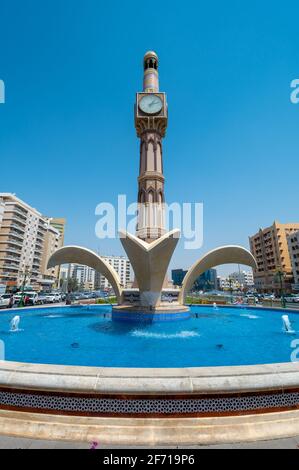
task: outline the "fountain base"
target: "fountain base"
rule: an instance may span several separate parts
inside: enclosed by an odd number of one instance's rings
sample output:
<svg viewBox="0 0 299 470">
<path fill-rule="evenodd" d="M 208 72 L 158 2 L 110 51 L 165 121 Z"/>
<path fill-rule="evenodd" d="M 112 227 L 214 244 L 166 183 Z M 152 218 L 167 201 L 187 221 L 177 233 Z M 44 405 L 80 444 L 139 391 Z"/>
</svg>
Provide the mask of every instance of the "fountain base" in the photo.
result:
<svg viewBox="0 0 299 470">
<path fill-rule="evenodd" d="M 180 304 L 162 305 L 155 307 L 146 307 L 138 305 L 131 305 L 121 304 L 123 305 L 114 306 L 112 310 L 112 320 L 139 321 L 170 321 L 186 319 L 190 318 L 189 307 Z"/>
</svg>

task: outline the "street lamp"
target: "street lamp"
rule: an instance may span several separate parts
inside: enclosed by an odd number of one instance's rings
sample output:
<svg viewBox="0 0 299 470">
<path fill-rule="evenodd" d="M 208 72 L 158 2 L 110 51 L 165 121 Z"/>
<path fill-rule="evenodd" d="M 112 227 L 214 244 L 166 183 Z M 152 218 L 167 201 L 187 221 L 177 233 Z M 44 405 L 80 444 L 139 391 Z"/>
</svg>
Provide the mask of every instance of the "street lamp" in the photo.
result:
<svg viewBox="0 0 299 470">
<path fill-rule="evenodd" d="M 231 296 L 231 304 L 233 304 L 233 281 L 231 277 L 229 277 L 229 289 Z"/>
<path fill-rule="evenodd" d="M 23 307 L 24 305 L 23 299 L 24 295 L 24 291 L 26 283 L 27 278 L 31 276 L 31 273 L 27 264 L 22 271 L 21 269 L 19 272 L 19 276 L 24 278 L 23 279 L 21 289 L 21 295 L 18 307 Z"/>
</svg>

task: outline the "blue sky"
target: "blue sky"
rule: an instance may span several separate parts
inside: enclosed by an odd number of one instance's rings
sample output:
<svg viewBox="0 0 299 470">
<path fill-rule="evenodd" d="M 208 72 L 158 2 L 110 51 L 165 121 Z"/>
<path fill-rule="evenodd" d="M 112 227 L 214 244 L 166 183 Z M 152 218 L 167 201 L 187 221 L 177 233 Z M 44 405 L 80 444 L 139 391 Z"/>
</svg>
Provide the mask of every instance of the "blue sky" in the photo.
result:
<svg viewBox="0 0 299 470">
<path fill-rule="evenodd" d="M 169 123 L 164 145 L 164 165 L 167 201 L 202 201 L 204 205 L 204 247 L 197 251 L 184 251 L 181 243 L 170 266 L 185 268 L 205 251 L 223 244 L 241 244 L 248 247 L 248 235 L 255 233 L 260 226 L 270 225 L 275 218 L 282 222 L 299 221 L 298 196 L 299 147 L 298 142 L 299 106 L 290 103 L 290 81 L 299 77 L 298 23 L 299 2 L 221 1 L 162 1 L 158 2 L 75 0 L 28 1 L 2 0 L 0 10 L 0 77 L 6 84 L 6 104 L 0 106 L 0 190 L 15 193 L 45 214 L 52 216 L 65 216 L 68 222 L 66 244 L 81 244 L 106 254 L 121 253 L 120 243 L 116 241 L 100 241 L 95 236 L 95 206 L 102 201 L 116 202 L 117 194 L 126 194 L 130 203 L 136 199 L 139 147 L 134 128 L 133 107 L 136 92 L 142 89 L 142 56 L 149 49 L 157 50 L 160 60 L 160 89 L 168 94 Z"/>
</svg>

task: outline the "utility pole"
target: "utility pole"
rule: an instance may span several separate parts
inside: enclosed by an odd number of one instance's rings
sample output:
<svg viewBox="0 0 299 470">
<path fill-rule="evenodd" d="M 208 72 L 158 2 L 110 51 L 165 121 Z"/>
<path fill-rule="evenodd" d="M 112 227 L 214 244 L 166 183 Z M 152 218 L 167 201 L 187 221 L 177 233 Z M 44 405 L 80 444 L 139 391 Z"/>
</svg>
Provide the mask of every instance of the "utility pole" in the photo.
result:
<svg viewBox="0 0 299 470">
<path fill-rule="evenodd" d="M 231 296 L 231 305 L 233 302 L 233 295 L 232 280 L 230 276 L 229 278 L 229 289 Z"/>
</svg>

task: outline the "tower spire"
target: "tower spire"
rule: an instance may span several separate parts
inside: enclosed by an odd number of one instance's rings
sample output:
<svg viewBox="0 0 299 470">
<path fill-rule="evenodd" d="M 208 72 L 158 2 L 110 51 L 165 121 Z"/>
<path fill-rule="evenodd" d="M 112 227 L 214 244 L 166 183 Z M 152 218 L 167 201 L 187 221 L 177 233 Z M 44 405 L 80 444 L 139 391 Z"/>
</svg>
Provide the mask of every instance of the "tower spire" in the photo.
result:
<svg viewBox="0 0 299 470">
<path fill-rule="evenodd" d="M 143 89 L 144 92 L 149 93 L 154 93 L 159 92 L 159 87 L 158 64 L 158 58 L 157 54 L 153 51 L 148 51 L 144 56 L 143 64 L 144 66 Z"/>
</svg>

